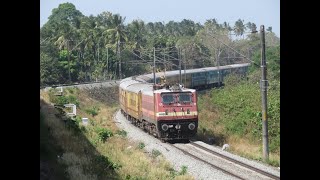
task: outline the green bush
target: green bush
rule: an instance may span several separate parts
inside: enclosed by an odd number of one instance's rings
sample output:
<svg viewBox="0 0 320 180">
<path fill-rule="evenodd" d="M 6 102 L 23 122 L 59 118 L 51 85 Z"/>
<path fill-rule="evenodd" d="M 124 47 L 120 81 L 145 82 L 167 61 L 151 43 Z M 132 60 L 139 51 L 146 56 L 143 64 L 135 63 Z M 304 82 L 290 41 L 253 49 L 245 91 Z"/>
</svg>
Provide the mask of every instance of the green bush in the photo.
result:
<svg viewBox="0 0 320 180">
<path fill-rule="evenodd" d="M 74 104 L 78 107 L 79 107 L 79 103 L 80 104 L 76 97 L 77 96 L 70 95 L 66 97 L 68 98 L 67 99 L 68 103 Z"/>
<path fill-rule="evenodd" d="M 94 117 L 94 116 L 98 115 L 98 111 L 100 110 L 98 107 L 94 106 L 92 108 L 88 109 L 86 109 L 86 112 Z"/>
<path fill-rule="evenodd" d="M 80 116 L 76 116 L 75 118 L 75 122 L 76 121 L 78 125 L 82 122 L 82 118 Z"/>
<path fill-rule="evenodd" d="M 67 89 L 70 94 L 74 94 L 74 89 L 72 88 L 65 88 L 66 91 Z"/>
<path fill-rule="evenodd" d="M 117 130 L 117 133 L 115 134 L 121 135 L 119 136 L 126 137 L 127 136 L 127 132 L 124 130 L 119 131 L 121 130 Z"/>
<path fill-rule="evenodd" d="M 65 95 L 59 96 L 54 95 L 54 91 L 49 91 L 49 98 L 51 102 L 59 106 L 63 106 L 65 104 L 75 104 L 78 108 L 80 104 L 76 97 L 77 96 L 72 95 L 64 96 Z"/>
<path fill-rule="evenodd" d="M 96 129 L 96 131 L 98 135 L 100 141 L 105 142 L 107 138 L 112 137 L 113 135 L 112 131 L 108 130 L 109 129 L 101 128 L 100 127 Z"/>
<path fill-rule="evenodd" d="M 152 157 L 155 158 L 160 155 L 161 155 L 161 152 L 159 150 L 153 149 L 152 152 Z"/>
<path fill-rule="evenodd" d="M 68 104 L 69 102 L 67 97 L 63 96 L 56 96 L 52 102 L 57 105 L 62 106 L 65 104 Z"/>
<path fill-rule="evenodd" d="M 261 96 L 259 84 L 249 81 L 244 80 L 236 83 L 235 77 L 230 76 L 228 80 L 235 84 L 229 86 L 227 85 L 222 89 L 214 89 L 210 91 L 209 99 L 210 103 L 206 103 L 208 100 L 208 95 L 200 95 L 198 105 L 199 103 L 199 112 L 203 109 L 216 109 L 219 113 L 219 118 L 214 121 L 224 125 L 225 130 L 225 134 L 237 135 L 241 137 L 245 137 L 259 144 L 260 142 L 262 130 L 261 101 Z M 280 81 L 271 79 L 269 82 L 267 99 L 268 105 L 268 130 L 270 143 L 270 152 L 280 152 Z M 206 130 L 200 128 L 200 132 Z M 205 96 L 206 98 L 200 97 Z"/>
<path fill-rule="evenodd" d="M 139 150 L 140 149 L 143 149 L 145 146 L 146 145 L 142 142 L 141 141 L 138 145 Z"/>
<path fill-rule="evenodd" d="M 185 175 L 187 172 L 187 166 L 184 166 L 184 164 L 181 168 L 181 172 L 180 170 L 179 175 Z"/>
<path fill-rule="evenodd" d="M 90 139 L 91 144 L 95 147 L 97 147 L 100 140 L 99 137 L 94 138 Z"/>
</svg>

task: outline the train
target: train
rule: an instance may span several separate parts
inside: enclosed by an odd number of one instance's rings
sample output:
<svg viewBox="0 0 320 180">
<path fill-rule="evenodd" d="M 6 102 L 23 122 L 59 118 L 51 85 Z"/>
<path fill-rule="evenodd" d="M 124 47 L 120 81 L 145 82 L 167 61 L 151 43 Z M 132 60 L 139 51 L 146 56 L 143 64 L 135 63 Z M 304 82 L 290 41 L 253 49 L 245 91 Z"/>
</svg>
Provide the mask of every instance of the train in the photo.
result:
<svg viewBox="0 0 320 180">
<path fill-rule="evenodd" d="M 235 75 L 246 77 L 250 63 L 243 63 L 241 64 L 234 64 L 216 67 L 209 67 L 193 69 L 181 70 L 181 83 L 184 87 L 198 89 L 196 90 L 203 89 L 214 87 L 223 86 L 224 84 L 225 77 L 230 74 L 237 74 Z M 160 72 L 156 73 L 156 84 L 164 83 L 169 84 L 174 84 L 180 81 L 180 70 L 173 70 L 175 71 Z M 139 77 L 144 79 L 145 81 L 150 83 L 154 83 L 154 78 L 152 72 L 151 74 L 141 75 Z"/>
<path fill-rule="evenodd" d="M 196 136 L 198 127 L 198 116 L 197 93 L 197 89 L 211 87 L 223 84 L 226 76 L 231 73 L 235 73 L 239 75 L 245 76 L 248 70 L 250 63 L 238 64 L 216 67 L 210 67 L 194 69 L 182 70 L 180 75 L 180 70 L 170 71 L 163 73 L 148 74 L 135 76 L 126 78 L 120 81 L 119 88 L 119 98 L 121 113 L 133 124 L 163 141 L 174 140 L 188 140 Z"/>
</svg>

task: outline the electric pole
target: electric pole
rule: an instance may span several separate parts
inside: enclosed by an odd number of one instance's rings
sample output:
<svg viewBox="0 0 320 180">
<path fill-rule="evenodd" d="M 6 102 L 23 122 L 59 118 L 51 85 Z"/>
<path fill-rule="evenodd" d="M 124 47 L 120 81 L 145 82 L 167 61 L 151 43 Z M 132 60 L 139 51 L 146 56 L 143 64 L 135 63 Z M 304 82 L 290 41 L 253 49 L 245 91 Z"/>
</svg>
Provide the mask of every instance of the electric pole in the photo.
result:
<svg viewBox="0 0 320 180">
<path fill-rule="evenodd" d="M 268 137 L 268 130 L 267 111 L 267 90 L 268 82 L 266 78 L 266 66 L 265 47 L 265 34 L 264 25 L 261 25 L 260 27 L 261 43 L 261 64 L 262 78 L 260 83 L 262 99 L 262 119 L 263 139 L 263 157 L 264 161 L 268 161 L 269 160 L 269 156 Z"/>
<path fill-rule="evenodd" d="M 186 86 L 186 54 L 184 49 L 184 57 L 183 55 L 184 59 L 184 76 L 185 74 L 184 82 L 184 86 Z"/>
<path fill-rule="evenodd" d="M 153 73 L 154 85 L 156 85 L 156 81 L 155 70 L 155 63 L 156 59 L 155 52 L 155 46 L 154 48 L 154 55 L 153 68 Z"/>
<path fill-rule="evenodd" d="M 121 68 L 121 63 L 120 50 L 120 39 L 118 42 L 118 52 L 119 66 L 119 79 L 121 80 L 122 79 Z"/>
<path fill-rule="evenodd" d="M 179 84 L 182 84 L 181 69 L 181 51 L 179 48 L 178 50 L 179 64 Z"/>
</svg>

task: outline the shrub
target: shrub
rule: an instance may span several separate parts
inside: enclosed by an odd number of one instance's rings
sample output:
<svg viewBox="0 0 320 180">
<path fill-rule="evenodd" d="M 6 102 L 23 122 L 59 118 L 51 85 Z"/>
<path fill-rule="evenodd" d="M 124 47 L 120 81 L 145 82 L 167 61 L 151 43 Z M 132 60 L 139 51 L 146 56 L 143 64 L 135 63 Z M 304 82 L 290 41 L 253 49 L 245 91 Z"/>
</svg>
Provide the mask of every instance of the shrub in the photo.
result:
<svg viewBox="0 0 320 180">
<path fill-rule="evenodd" d="M 69 95 L 67 99 L 68 103 L 74 104 L 78 107 L 79 107 L 79 103 L 80 104 L 76 97 L 72 95 Z"/>
<path fill-rule="evenodd" d="M 62 106 L 65 104 L 68 104 L 68 98 L 64 96 L 56 96 L 53 100 L 52 102 L 57 105 Z"/>
<path fill-rule="evenodd" d="M 70 94 L 73 94 L 74 93 L 74 89 L 72 88 L 66 88 L 66 90 L 68 90 Z"/>
<path fill-rule="evenodd" d="M 140 149 L 143 149 L 145 146 L 146 145 L 142 142 L 141 141 L 138 145 L 139 150 Z"/>
<path fill-rule="evenodd" d="M 127 136 L 127 132 L 124 130 L 119 131 L 121 130 L 117 130 L 117 134 L 123 137 L 126 137 Z"/>
<path fill-rule="evenodd" d="M 112 131 L 109 130 L 104 128 L 97 128 L 96 131 L 98 135 L 100 141 L 105 142 L 107 138 L 112 137 L 113 135 Z"/>
<path fill-rule="evenodd" d="M 95 116 L 97 115 L 99 110 L 100 110 L 98 107 L 94 106 L 90 109 L 86 109 L 86 112 L 94 117 Z"/>
<path fill-rule="evenodd" d="M 153 149 L 152 152 L 152 157 L 156 158 L 157 156 L 161 155 L 161 152 L 159 150 Z"/>
<path fill-rule="evenodd" d="M 180 170 L 179 175 L 185 175 L 187 172 L 187 166 L 184 166 L 184 164 L 181 168 L 181 172 Z"/>
</svg>

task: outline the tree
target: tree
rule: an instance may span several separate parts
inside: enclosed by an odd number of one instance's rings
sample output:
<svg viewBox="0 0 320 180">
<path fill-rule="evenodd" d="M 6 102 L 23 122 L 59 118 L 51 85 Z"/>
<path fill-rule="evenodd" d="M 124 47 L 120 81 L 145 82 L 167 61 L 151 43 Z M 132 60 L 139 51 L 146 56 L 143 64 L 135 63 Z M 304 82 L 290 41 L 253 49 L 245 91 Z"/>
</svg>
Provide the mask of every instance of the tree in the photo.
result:
<svg viewBox="0 0 320 180">
<path fill-rule="evenodd" d="M 141 20 L 135 20 L 128 24 L 127 28 L 128 32 L 128 39 L 130 42 L 134 42 L 132 49 L 139 49 L 146 45 L 146 40 L 145 35 L 146 31 L 144 22 Z"/>
<path fill-rule="evenodd" d="M 271 26 L 266 29 L 268 32 L 272 32 L 272 27 Z"/>
<path fill-rule="evenodd" d="M 111 23 L 112 28 L 106 31 L 109 36 L 109 43 L 107 47 L 110 47 L 116 50 L 117 56 L 119 63 L 119 76 L 120 80 L 122 78 L 121 69 L 121 63 L 120 52 L 121 44 L 122 42 L 126 42 L 128 40 L 127 37 L 124 27 L 123 23 L 124 23 L 125 18 L 123 18 L 118 14 L 116 14 L 112 16 Z"/>
<path fill-rule="evenodd" d="M 54 44 L 58 46 L 59 50 L 64 50 L 65 48 L 68 52 L 68 71 L 69 83 L 73 82 L 72 81 L 71 76 L 71 71 L 70 57 L 71 51 L 75 44 L 76 32 L 74 28 L 72 26 L 65 22 L 61 22 L 63 23 L 60 25 L 59 33 L 60 32 L 58 37 Z"/>
<path fill-rule="evenodd" d="M 257 27 L 255 23 L 252 23 L 251 27 L 250 31 L 251 29 L 251 32 L 254 32 L 252 33 L 257 32 Z"/>
<path fill-rule="evenodd" d="M 168 36 L 172 36 L 177 37 L 181 35 L 179 27 L 179 24 L 178 23 L 173 21 L 169 21 L 166 25 L 165 28 L 166 30 L 165 31 Z"/>
<path fill-rule="evenodd" d="M 206 21 L 204 25 L 207 26 L 211 26 L 216 29 L 218 29 L 218 30 L 222 28 L 222 25 L 218 24 L 217 20 L 214 18 L 215 19 L 210 19 Z"/>
<path fill-rule="evenodd" d="M 225 44 L 229 44 L 231 43 L 231 39 L 229 37 L 228 33 L 229 33 L 228 29 L 222 28 L 224 26 L 220 25 L 217 25 L 214 23 L 209 22 L 205 24 L 204 29 L 199 31 L 197 35 L 199 42 L 209 49 L 210 53 L 205 56 L 210 56 L 210 58 L 212 62 L 209 64 L 219 66 L 227 63 L 225 60 L 220 58 L 226 51 L 227 48 Z"/>
<path fill-rule="evenodd" d="M 198 45 L 195 37 L 189 36 L 184 36 L 180 38 L 179 39 L 176 44 L 176 47 L 183 50 L 184 60 L 186 60 L 186 67 L 188 68 L 201 67 L 201 63 L 202 57 L 199 51 Z"/>
<path fill-rule="evenodd" d="M 246 29 L 245 24 L 244 26 L 244 21 L 240 19 L 238 19 L 235 23 L 234 27 L 234 31 L 237 37 L 238 36 L 242 36 L 244 33 Z"/>
<path fill-rule="evenodd" d="M 184 19 L 180 22 L 180 26 L 181 30 L 183 36 L 194 36 L 196 33 L 195 23 L 193 21 Z"/>
<path fill-rule="evenodd" d="M 59 65 L 57 64 L 57 60 L 51 57 L 47 53 L 43 52 L 40 52 L 40 85 L 48 85 L 56 83 L 60 82 L 59 81 L 59 68 L 58 70 Z"/>
<path fill-rule="evenodd" d="M 58 8 L 54 8 L 52 11 L 52 14 L 48 17 L 49 21 L 46 23 L 50 23 L 49 24 L 54 22 L 63 23 L 69 23 L 75 27 L 79 27 L 80 23 L 80 18 L 84 16 L 79 10 L 77 10 L 73 4 L 66 2 L 68 3 L 63 3 L 58 6 Z"/>
<path fill-rule="evenodd" d="M 280 77 L 280 46 L 274 46 L 272 47 L 267 47 L 266 50 L 267 64 L 268 72 L 268 76 L 271 76 L 272 79 L 279 79 Z M 261 53 L 260 51 L 256 51 L 253 56 L 253 60 L 257 63 L 255 64 L 260 64 L 261 58 Z"/>
<path fill-rule="evenodd" d="M 265 35 L 266 46 L 276 46 L 280 45 L 280 38 L 277 37 L 274 32 L 267 32 Z"/>
<path fill-rule="evenodd" d="M 156 34 L 160 35 L 163 34 L 165 26 L 164 26 L 162 22 L 155 22 L 154 24 L 154 28 L 156 32 Z"/>
<path fill-rule="evenodd" d="M 252 28 L 252 24 L 253 23 L 249 22 L 247 24 L 246 22 L 246 27 L 251 30 Z"/>
</svg>

